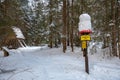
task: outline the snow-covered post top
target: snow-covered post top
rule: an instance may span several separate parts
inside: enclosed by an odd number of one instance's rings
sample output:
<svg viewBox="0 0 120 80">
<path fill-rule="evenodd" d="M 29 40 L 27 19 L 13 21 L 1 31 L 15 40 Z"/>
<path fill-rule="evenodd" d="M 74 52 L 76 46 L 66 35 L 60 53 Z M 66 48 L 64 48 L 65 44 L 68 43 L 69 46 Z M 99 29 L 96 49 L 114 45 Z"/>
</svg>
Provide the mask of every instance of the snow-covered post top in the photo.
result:
<svg viewBox="0 0 120 80">
<path fill-rule="evenodd" d="M 91 17 L 87 14 L 81 14 L 79 17 L 79 26 L 78 24 L 79 28 L 79 33 L 81 34 L 88 33 L 92 33 L 91 22 Z"/>
</svg>

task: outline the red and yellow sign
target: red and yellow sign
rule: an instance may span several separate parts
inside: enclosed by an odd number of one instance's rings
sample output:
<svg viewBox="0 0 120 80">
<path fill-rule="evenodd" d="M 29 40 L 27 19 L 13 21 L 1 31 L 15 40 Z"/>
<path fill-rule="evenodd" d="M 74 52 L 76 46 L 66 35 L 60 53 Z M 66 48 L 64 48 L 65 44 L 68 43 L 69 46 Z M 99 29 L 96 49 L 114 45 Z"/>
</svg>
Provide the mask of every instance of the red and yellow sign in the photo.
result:
<svg viewBox="0 0 120 80">
<path fill-rule="evenodd" d="M 82 40 L 80 41 L 87 41 L 91 40 L 91 39 L 90 35 L 81 35 L 80 39 Z"/>
</svg>

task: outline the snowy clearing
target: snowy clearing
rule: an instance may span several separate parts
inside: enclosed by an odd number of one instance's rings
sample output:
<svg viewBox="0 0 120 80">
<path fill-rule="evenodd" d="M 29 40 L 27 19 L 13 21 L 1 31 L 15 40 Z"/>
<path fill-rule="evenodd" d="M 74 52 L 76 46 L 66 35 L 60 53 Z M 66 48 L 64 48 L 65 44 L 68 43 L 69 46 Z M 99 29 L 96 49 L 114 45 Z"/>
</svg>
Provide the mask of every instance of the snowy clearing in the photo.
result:
<svg viewBox="0 0 120 80">
<path fill-rule="evenodd" d="M 26 48 L 20 48 L 16 50 L 10 50 L 11 55 L 7 57 L 4 57 L 0 56 L 0 80 L 120 80 L 120 60 L 117 58 L 107 58 L 109 59 L 104 58 L 104 59 L 98 55 L 89 55 L 89 68 L 90 72 L 89 76 L 85 71 L 84 66 L 84 58 L 80 49 L 81 48 L 75 48 L 75 52 L 71 52 L 71 51 L 69 48 L 66 53 L 64 53 L 62 52 L 62 48 L 56 48 L 50 49 L 46 47 L 40 48 L 42 47 L 28 47 Z"/>
</svg>

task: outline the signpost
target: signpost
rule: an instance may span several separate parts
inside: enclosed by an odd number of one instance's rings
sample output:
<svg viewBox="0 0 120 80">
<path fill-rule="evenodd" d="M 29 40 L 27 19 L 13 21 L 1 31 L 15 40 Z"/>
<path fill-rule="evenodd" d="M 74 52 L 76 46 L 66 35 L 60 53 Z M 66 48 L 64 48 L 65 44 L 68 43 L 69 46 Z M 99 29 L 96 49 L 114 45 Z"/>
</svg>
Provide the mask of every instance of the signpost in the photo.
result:
<svg viewBox="0 0 120 80">
<path fill-rule="evenodd" d="M 90 34 L 89 36 L 87 35 L 81 35 L 84 37 L 81 37 L 82 44 L 81 45 L 83 53 L 83 55 L 85 58 L 85 70 L 89 75 L 89 67 L 88 58 L 87 45 L 87 40 L 88 42 L 91 38 L 90 39 Z"/>
<path fill-rule="evenodd" d="M 79 26 L 79 30 L 81 43 L 82 51 L 83 51 L 83 55 L 85 58 L 85 70 L 89 75 L 89 67 L 88 58 L 87 45 L 88 41 L 92 40 L 91 39 L 90 33 L 92 33 L 91 24 L 91 17 L 87 14 L 81 14 L 79 18 L 80 19 Z"/>
</svg>

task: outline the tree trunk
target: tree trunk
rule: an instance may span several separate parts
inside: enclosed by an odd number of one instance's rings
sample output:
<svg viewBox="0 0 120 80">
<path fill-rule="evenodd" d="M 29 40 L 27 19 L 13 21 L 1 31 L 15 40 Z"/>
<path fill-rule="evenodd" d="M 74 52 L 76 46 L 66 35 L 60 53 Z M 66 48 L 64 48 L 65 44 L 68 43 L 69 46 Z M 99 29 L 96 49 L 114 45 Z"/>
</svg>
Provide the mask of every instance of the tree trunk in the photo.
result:
<svg viewBox="0 0 120 80">
<path fill-rule="evenodd" d="M 49 41 L 49 47 L 52 48 L 53 46 L 53 42 L 52 37 L 53 39 L 52 32 L 52 26 L 48 26 L 50 27 L 50 28 Z M 50 19 L 49 24 L 50 25 L 51 25 L 52 21 L 52 16 L 53 18 L 52 11 L 52 0 L 50 0 L 50 9 L 49 14 L 50 12 L 49 21 Z"/>
<path fill-rule="evenodd" d="M 106 11 L 105 18 L 105 25 L 106 29 L 104 30 L 107 30 L 107 36 L 105 36 L 106 38 L 106 46 L 109 47 L 110 47 L 109 44 L 109 40 L 108 40 L 110 36 L 109 37 L 108 30 L 109 32 L 109 28 L 108 21 L 109 23 L 108 13 L 109 15 L 108 10 L 108 1 L 106 0 L 105 3 L 105 13 Z"/>
<path fill-rule="evenodd" d="M 115 0 L 111 0 L 111 8 L 112 12 L 111 10 L 112 14 L 111 16 L 112 16 L 111 28 L 112 26 L 112 52 L 113 56 L 117 56 L 117 46 L 116 37 L 117 37 L 116 34 L 117 36 L 116 30 L 117 32 L 115 22 L 116 21 L 115 18 L 115 2 L 116 4 Z"/>
<path fill-rule="evenodd" d="M 67 47 L 66 46 L 66 0 L 63 0 L 63 28 L 62 37 L 63 49 L 64 54 L 65 52 Z"/>
<path fill-rule="evenodd" d="M 70 39 L 71 43 L 72 53 L 74 51 L 73 44 L 73 25 L 74 27 L 73 22 L 73 0 L 72 1 L 72 7 L 71 16 L 72 18 L 71 23 L 71 27 L 70 31 L 71 29 L 70 34 Z"/>
<path fill-rule="evenodd" d="M 119 4 L 118 0 L 117 1 L 117 9 L 116 14 L 117 12 L 116 17 L 117 22 L 116 20 L 117 27 L 118 29 L 117 28 L 118 32 L 118 53 L 119 51 L 118 56 L 119 54 L 119 60 L 120 58 L 120 2 Z"/>
<path fill-rule="evenodd" d="M 70 17 L 69 19 L 69 8 L 70 4 L 69 6 L 69 0 L 67 0 L 67 25 L 66 23 L 67 27 L 67 46 L 71 45 L 69 44 L 70 42 L 70 32 L 69 21 Z"/>
<path fill-rule="evenodd" d="M 118 20 L 119 26 L 119 60 L 120 58 L 120 4 L 119 2 L 118 9 L 118 15 L 119 13 L 118 17 L 119 16 Z"/>
</svg>

